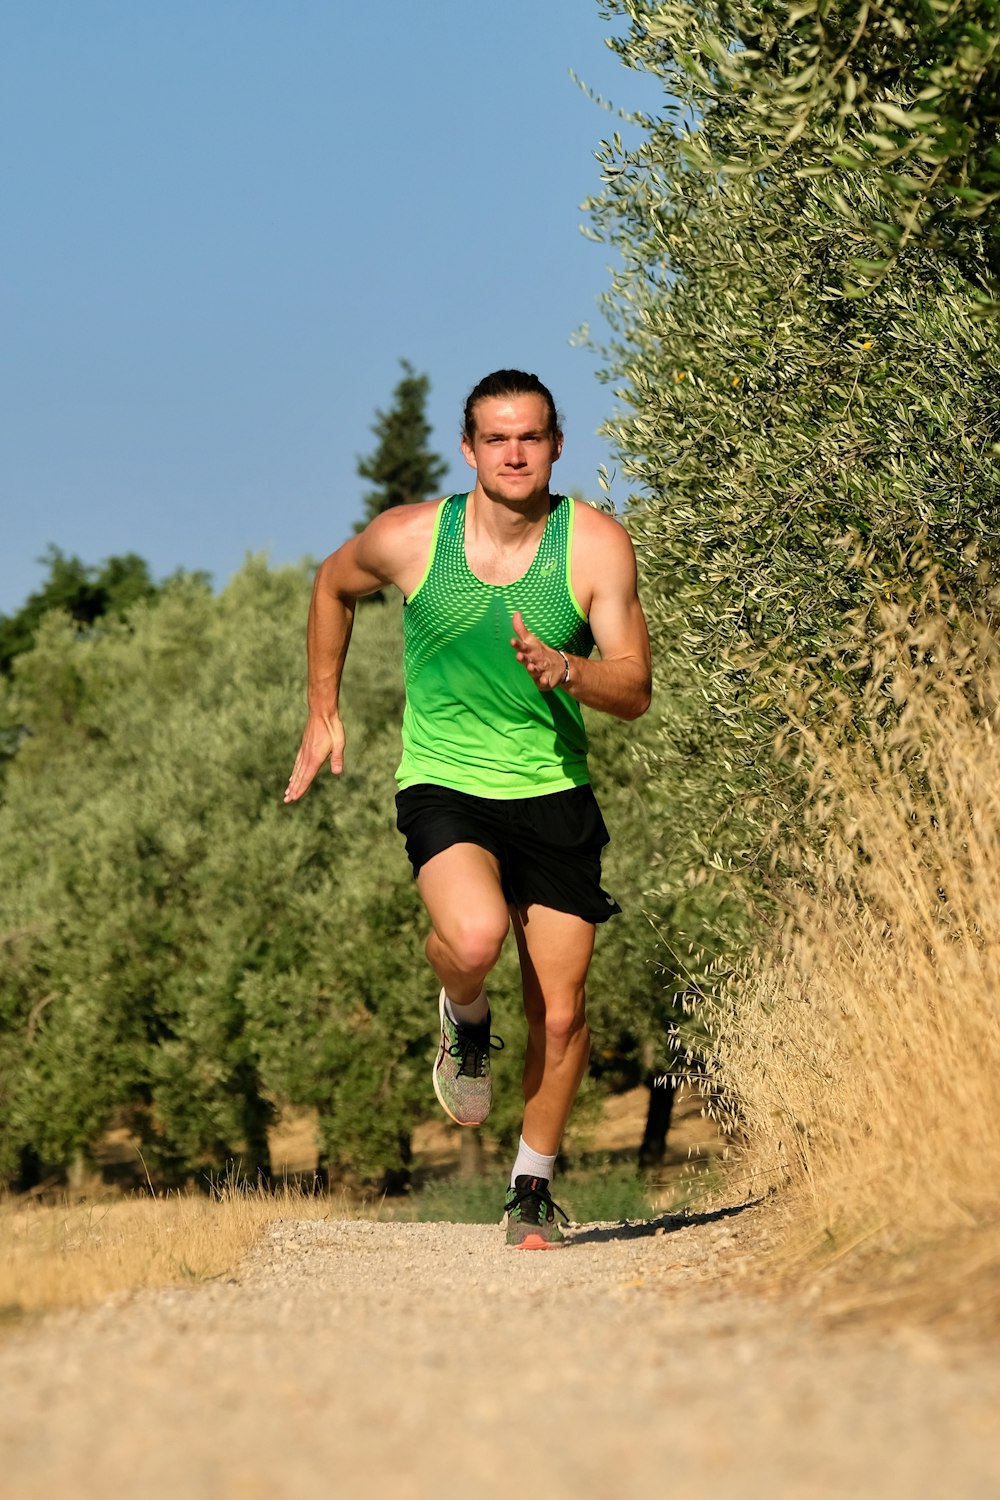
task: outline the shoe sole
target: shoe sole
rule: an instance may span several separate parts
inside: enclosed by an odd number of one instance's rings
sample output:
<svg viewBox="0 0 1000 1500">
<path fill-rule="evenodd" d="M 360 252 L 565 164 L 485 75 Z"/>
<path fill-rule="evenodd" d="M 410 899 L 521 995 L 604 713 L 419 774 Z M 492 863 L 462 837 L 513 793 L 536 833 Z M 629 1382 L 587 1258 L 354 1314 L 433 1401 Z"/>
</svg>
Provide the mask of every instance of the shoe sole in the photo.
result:
<svg viewBox="0 0 1000 1500">
<path fill-rule="evenodd" d="M 443 1110 L 453 1122 L 464 1128 L 478 1128 L 482 1122 L 462 1120 L 455 1116 L 443 1096 L 438 1080 L 438 1070 L 443 1054 L 443 1049 L 445 1018 L 444 1010 L 445 1000 L 445 990 L 442 986 L 439 997 L 439 1015 L 441 1035 L 440 1034 L 437 1058 L 432 1071 L 432 1080 L 435 1094 Z"/>
<path fill-rule="evenodd" d="M 567 1242 L 565 1237 L 555 1240 L 549 1240 L 539 1233 L 530 1233 L 518 1242 L 505 1241 L 505 1248 L 509 1249 L 548 1250 L 565 1248 Z M 507 1214 L 503 1215 L 500 1221 L 500 1227 L 506 1230 L 508 1223 Z"/>
</svg>

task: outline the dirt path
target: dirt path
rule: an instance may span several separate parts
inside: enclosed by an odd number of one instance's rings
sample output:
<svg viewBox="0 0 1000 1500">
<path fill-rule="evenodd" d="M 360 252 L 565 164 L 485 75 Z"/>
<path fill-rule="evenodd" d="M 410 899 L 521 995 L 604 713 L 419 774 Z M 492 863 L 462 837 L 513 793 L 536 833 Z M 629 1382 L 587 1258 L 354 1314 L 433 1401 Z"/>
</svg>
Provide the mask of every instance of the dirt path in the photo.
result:
<svg viewBox="0 0 1000 1500">
<path fill-rule="evenodd" d="M 7 1336 L 0 1344 L 0 1495 L 5 1500 L 142 1496 L 144 1500 L 271 1500 L 275 1497 L 509 1497 L 713 1496 L 717 1500 L 826 1496 L 995 1500 L 1000 1493 L 1000 1368 L 990 1354 L 950 1349 L 930 1339 L 823 1334 L 784 1308 L 743 1298 L 730 1288 L 736 1262 L 753 1249 L 755 1212 L 688 1222 L 666 1219 L 646 1226 L 582 1226 L 567 1249 L 543 1254 L 506 1252 L 497 1227 L 356 1222 L 280 1223 L 236 1279 L 225 1284 L 148 1294 Z"/>
</svg>

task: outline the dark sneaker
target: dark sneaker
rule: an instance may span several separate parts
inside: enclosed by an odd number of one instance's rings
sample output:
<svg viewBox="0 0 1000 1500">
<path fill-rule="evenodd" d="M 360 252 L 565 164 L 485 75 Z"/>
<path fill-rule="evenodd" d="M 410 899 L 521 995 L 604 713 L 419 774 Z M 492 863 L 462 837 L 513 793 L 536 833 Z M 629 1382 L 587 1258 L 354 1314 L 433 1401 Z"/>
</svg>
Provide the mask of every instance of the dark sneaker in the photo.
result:
<svg viewBox="0 0 1000 1500">
<path fill-rule="evenodd" d="M 504 1044 L 501 1039 L 491 1037 L 489 1013 L 483 1022 L 473 1025 L 464 1025 L 452 1021 L 445 1009 L 445 992 L 442 987 L 439 999 L 441 1034 L 438 1052 L 433 1069 L 433 1082 L 436 1095 L 446 1113 L 457 1123 L 464 1126 L 478 1126 L 488 1117 L 492 1103 L 492 1087 L 490 1073 L 490 1049 L 501 1050 Z"/>
<path fill-rule="evenodd" d="M 568 1216 L 551 1198 L 547 1179 L 519 1175 L 515 1179 L 505 1206 L 506 1216 L 506 1244 L 512 1248 L 533 1249 L 550 1249 L 566 1244 L 556 1219 L 557 1212 L 568 1223 Z"/>
</svg>

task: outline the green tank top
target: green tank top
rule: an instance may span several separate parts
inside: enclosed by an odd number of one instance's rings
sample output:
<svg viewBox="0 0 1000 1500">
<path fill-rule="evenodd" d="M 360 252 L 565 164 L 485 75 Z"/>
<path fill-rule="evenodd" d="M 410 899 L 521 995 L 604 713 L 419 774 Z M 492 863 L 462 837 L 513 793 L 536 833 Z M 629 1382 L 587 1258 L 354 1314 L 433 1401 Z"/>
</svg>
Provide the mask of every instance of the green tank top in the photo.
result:
<svg viewBox="0 0 1000 1500">
<path fill-rule="evenodd" d="M 404 674 L 406 701 L 403 722 L 403 756 L 396 775 L 400 789 L 424 782 L 496 799 L 532 797 L 588 783 L 587 740 L 580 705 L 565 691 L 540 692 L 512 650 L 513 614 L 519 609 L 528 628 L 548 645 L 581 656 L 590 656 L 594 643 L 589 624 L 572 591 L 570 565 L 575 503 L 570 497 L 552 496 L 550 512 L 536 555 L 527 572 L 513 584 L 483 584 L 468 567 L 465 551 L 466 495 L 454 495 L 439 503 L 425 574 L 404 604 Z"/>
</svg>

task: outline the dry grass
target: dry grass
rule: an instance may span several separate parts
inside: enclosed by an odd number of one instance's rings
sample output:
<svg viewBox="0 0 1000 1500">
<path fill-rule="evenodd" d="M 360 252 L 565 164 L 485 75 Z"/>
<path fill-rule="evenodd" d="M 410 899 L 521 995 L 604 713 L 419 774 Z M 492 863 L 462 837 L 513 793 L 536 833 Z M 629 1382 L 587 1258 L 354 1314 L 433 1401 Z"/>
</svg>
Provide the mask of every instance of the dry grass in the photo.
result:
<svg viewBox="0 0 1000 1500">
<path fill-rule="evenodd" d="M 351 1217 L 354 1212 L 346 1204 L 288 1189 L 274 1193 L 228 1186 L 212 1197 L 192 1195 L 134 1198 L 103 1203 L 29 1204 L 16 1200 L 0 1201 L 0 1317 L 7 1319 L 54 1309 L 94 1305 L 117 1293 L 175 1284 L 201 1282 L 232 1273 L 272 1221 L 287 1218 Z"/>
<path fill-rule="evenodd" d="M 1000 678 L 990 640 L 929 600 L 917 613 L 887 615 L 881 639 L 861 664 L 866 680 L 861 711 L 841 695 L 825 731 L 801 737 L 811 769 L 810 834 L 780 940 L 734 988 L 734 1002 L 717 1038 L 720 1076 L 738 1098 L 754 1186 L 790 1188 L 786 1261 L 836 1273 L 823 1294 L 846 1309 L 895 1305 L 932 1316 L 963 1301 L 1000 1326 L 1000 749 L 996 733 Z"/>
</svg>

